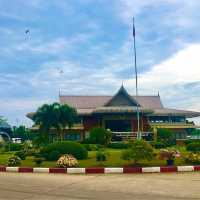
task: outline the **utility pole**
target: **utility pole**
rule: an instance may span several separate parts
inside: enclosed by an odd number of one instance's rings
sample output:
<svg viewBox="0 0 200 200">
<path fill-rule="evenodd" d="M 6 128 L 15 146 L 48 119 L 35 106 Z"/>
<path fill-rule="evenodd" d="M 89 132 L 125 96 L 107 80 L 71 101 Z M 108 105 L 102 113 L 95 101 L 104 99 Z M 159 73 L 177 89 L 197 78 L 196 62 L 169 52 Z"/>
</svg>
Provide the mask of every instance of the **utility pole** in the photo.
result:
<svg viewBox="0 0 200 200">
<path fill-rule="evenodd" d="M 138 95 L 138 77 L 137 73 L 138 75 L 137 68 L 137 61 L 136 46 L 136 38 L 135 36 L 136 34 L 134 20 L 134 16 L 133 19 L 133 31 L 134 47 L 134 56 L 135 72 L 136 88 L 136 92 L 137 108 L 137 139 L 141 140 L 139 139 L 141 139 L 140 124 L 140 116 L 139 112 L 138 97 L 137 99 Z"/>
</svg>

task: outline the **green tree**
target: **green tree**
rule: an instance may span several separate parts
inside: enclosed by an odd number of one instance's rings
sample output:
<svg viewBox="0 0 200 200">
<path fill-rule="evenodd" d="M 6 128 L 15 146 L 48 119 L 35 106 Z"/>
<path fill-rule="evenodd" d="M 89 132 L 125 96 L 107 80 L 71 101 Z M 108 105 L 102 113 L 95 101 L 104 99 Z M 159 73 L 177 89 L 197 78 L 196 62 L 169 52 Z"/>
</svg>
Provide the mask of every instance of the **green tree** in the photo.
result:
<svg viewBox="0 0 200 200">
<path fill-rule="evenodd" d="M 57 131 L 56 130 L 57 136 L 57 138 L 63 139 L 64 131 L 64 130 L 66 127 L 71 128 L 73 125 L 77 117 L 77 113 L 75 109 L 67 105 L 62 105 L 58 103 L 55 103 L 51 104 L 44 104 L 43 106 L 39 107 L 37 111 L 34 115 L 33 117 L 33 121 L 36 123 L 34 124 L 39 126 L 39 131 L 43 137 L 44 138 L 48 138 L 49 133 L 51 128 L 55 128 Z"/>
<path fill-rule="evenodd" d="M 93 128 L 90 132 L 89 140 L 91 143 L 104 145 L 108 145 L 111 141 L 112 136 L 112 132 L 110 130 L 106 130 L 106 129 L 99 127 L 95 127 L 97 128 Z"/>
<path fill-rule="evenodd" d="M 161 129 L 163 128 L 159 129 L 158 130 L 157 138 L 158 142 L 161 142 L 167 146 L 175 145 L 175 140 L 174 133 L 169 129 Z"/>
<path fill-rule="evenodd" d="M 129 147 L 128 149 L 123 151 L 122 154 L 122 159 L 126 160 L 130 160 L 133 161 L 134 164 L 136 164 L 141 160 L 152 160 L 153 158 L 153 147 L 147 142 L 143 140 L 135 140 L 130 142 Z"/>
</svg>

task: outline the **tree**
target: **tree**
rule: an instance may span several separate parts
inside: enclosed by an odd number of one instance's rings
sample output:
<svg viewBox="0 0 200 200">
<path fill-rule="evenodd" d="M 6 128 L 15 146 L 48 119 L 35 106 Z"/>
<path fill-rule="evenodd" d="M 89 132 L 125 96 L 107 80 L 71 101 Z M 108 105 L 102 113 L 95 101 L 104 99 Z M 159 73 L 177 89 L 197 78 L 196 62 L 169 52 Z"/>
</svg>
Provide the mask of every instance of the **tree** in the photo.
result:
<svg viewBox="0 0 200 200">
<path fill-rule="evenodd" d="M 57 138 L 63 139 L 64 131 L 64 130 L 66 127 L 71 128 L 76 120 L 77 114 L 76 110 L 73 108 L 67 105 L 62 105 L 58 103 L 55 103 L 51 104 L 44 104 L 43 106 L 39 107 L 37 111 L 34 115 L 33 118 L 34 123 L 35 121 L 35 125 L 39 125 L 39 130 L 45 138 L 47 138 L 51 128 L 55 128 L 57 133 Z"/>
<path fill-rule="evenodd" d="M 158 133 L 157 136 L 158 142 L 161 142 L 167 146 L 170 146 L 175 144 L 175 138 L 173 132 L 169 129 L 164 129 L 160 128 L 162 129 L 158 129 Z"/>
<path fill-rule="evenodd" d="M 110 130 L 106 130 L 106 129 L 99 127 L 95 127 L 97 128 L 93 128 L 90 132 L 90 134 L 89 139 L 91 143 L 104 145 L 108 145 L 111 141 L 112 136 L 112 132 Z"/>
<path fill-rule="evenodd" d="M 122 159 L 127 160 L 132 160 L 134 164 L 136 164 L 141 160 L 152 160 L 153 158 L 153 147 L 147 142 L 143 140 L 135 140 L 130 142 L 129 147 L 128 149 L 123 151 L 122 154 Z"/>
</svg>

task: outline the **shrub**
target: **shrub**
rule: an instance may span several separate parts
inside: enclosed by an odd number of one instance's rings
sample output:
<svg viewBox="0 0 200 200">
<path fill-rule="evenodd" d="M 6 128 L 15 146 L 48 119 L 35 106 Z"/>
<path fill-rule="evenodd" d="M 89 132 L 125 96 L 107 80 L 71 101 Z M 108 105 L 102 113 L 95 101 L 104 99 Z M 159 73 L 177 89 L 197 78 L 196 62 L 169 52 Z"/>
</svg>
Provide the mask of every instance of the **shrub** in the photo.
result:
<svg viewBox="0 0 200 200">
<path fill-rule="evenodd" d="M 36 157 L 32 160 L 37 164 L 35 165 L 40 166 L 44 160 L 45 159 L 40 157 Z"/>
<path fill-rule="evenodd" d="M 26 158 L 26 153 L 23 151 L 19 151 L 15 153 L 15 156 L 18 156 L 21 160 L 25 160 Z"/>
<path fill-rule="evenodd" d="M 59 155 L 66 154 L 70 154 L 74 156 L 75 158 L 80 159 L 86 159 L 88 155 L 88 153 L 86 149 L 80 144 L 76 142 L 64 141 L 62 142 L 57 142 L 50 144 L 45 147 L 42 148 L 40 154 L 47 159 L 48 159 L 48 154 L 53 151 L 57 151 L 61 154 Z"/>
<path fill-rule="evenodd" d="M 187 150 L 195 153 L 200 152 L 200 142 L 191 142 L 193 143 L 189 143 L 186 147 Z"/>
<path fill-rule="evenodd" d="M 101 161 L 106 161 L 107 159 L 108 153 L 103 149 L 101 149 L 97 151 L 96 156 L 96 161 L 103 162 Z"/>
<path fill-rule="evenodd" d="M 130 142 L 129 147 L 128 149 L 123 151 L 122 154 L 122 159 L 127 160 L 131 160 L 136 164 L 141 160 L 152 160 L 154 155 L 153 153 L 153 149 L 151 145 L 147 142 L 143 140 L 137 140 Z"/>
<path fill-rule="evenodd" d="M 52 161 L 58 160 L 61 155 L 59 151 L 55 150 L 53 150 L 53 151 L 49 153 L 47 160 Z"/>
<path fill-rule="evenodd" d="M 174 135 L 172 131 L 168 129 L 158 129 L 157 138 L 158 138 L 158 142 L 161 142 L 167 146 L 171 146 L 176 144 L 176 141 Z"/>
<path fill-rule="evenodd" d="M 96 151 L 98 148 L 99 147 L 95 144 L 82 144 L 87 150 L 88 151 Z"/>
<path fill-rule="evenodd" d="M 8 151 L 10 150 L 11 151 L 18 151 L 22 150 L 23 147 L 22 144 L 14 143 L 9 143 L 11 144 L 6 144 L 5 148 L 7 152 Z"/>
<path fill-rule="evenodd" d="M 184 157 L 185 162 L 189 164 L 193 164 L 198 165 L 200 164 L 200 153 L 191 153 L 187 155 Z"/>
<path fill-rule="evenodd" d="M 112 142 L 114 143 L 110 143 L 108 146 L 109 148 L 118 149 L 127 149 L 128 147 L 128 143 L 120 142 Z"/>
<path fill-rule="evenodd" d="M 99 127 L 95 128 L 94 128 L 90 131 L 90 135 L 89 139 L 91 142 L 91 143 L 104 145 L 108 145 L 111 141 L 112 136 L 112 132 L 103 128 Z"/>
<path fill-rule="evenodd" d="M 9 158 L 8 161 L 8 166 L 19 166 L 21 163 L 21 159 L 17 156 L 13 156 Z"/>
<path fill-rule="evenodd" d="M 151 144 L 155 149 L 159 149 L 164 148 L 167 146 L 162 142 L 152 142 Z"/>
<path fill-rule="evenodd" d="M 71 155 L 66 154 L 66 155 L 61 156 L 58 160 L 57 162 L 57 166 L 63 168 L 72 167 L 76 167 L 78 166 L 78 162 L 76 158 Z"/>
</svg>

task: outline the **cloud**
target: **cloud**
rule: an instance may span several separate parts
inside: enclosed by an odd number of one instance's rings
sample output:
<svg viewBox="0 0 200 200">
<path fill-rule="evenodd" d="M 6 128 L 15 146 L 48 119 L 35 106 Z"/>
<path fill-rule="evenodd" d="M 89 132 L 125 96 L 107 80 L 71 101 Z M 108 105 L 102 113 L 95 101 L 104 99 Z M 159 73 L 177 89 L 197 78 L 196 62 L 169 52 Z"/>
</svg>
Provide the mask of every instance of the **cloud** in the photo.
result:
<svg viewBox="0 0 200 200">
<path fill-rule="evenodd" d="M 190 109 L 200 111 L 200 66 L 199 54 L 200 48 L 200 44 L 189 44 L 185 49 L 181 50 L 174 55 L 170 58 L 164 61 L 159 64 L 154 66 L 148 71 L 144 73 L 139 76 L 139 83 L 140 93 L 144 94 L 151 93 L 155 93 L 155 91 L 160 91 L 161 97 L 164 101 L 165 105 L 170 106 L 177 107 L 175 108 Z M 129 88 L 133 88 L 134 83 L 134 79 L 129 79 L 126 83 Z"/>
</svg>

